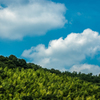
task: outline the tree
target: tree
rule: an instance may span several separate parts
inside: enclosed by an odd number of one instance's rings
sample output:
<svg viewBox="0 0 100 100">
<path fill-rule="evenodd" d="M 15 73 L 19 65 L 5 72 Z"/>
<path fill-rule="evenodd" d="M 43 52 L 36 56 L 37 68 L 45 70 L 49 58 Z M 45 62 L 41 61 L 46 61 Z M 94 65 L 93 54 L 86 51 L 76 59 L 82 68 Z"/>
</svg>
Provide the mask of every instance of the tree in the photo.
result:
<svg viewBox="0 0 100 100">
<path fill-rule="evenodd" d="M 0 61 L 3 62 L 8 60 L 8 58 L 3 56 L 0 56 Z"/>
<path fill-rule="evenodd" d="M 13 55 L 11 55 L 10 54 L 9 59 L 13 61 L 17 61 L 17 57 Z"/>
</svg>

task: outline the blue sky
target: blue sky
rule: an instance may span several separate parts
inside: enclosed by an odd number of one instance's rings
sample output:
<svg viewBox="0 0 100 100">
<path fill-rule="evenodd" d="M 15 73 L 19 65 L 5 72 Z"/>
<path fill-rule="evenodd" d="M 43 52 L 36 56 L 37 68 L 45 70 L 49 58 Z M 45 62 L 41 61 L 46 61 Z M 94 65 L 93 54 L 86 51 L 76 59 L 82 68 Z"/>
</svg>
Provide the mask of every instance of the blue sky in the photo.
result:
<svg viewBox="0 0 100 100">
<path fill-rule="evenodd" d="M 100 5 L 99 7 L 100 1 L 98 0 L 90 0 L 86 1 L 86 0 L 82 1 L 78 0 L 28 0 L 0 0 L 0 55 L 7 56 L 11 55 L 12 54 L 18 57 L 18 58 L 22 58 L 26 60 L 28 62 L 32 62 L 36 64 L 41 65 L 42 67 L 59 69 L 59 70 L 63 71 L 67 70 L 72 72 L 75 71 L 79 72 L 79 71 L 87 74 L 92 72 L 94 75 L 98 75 L 100 72 L 100 18 Z"/>
</svg>

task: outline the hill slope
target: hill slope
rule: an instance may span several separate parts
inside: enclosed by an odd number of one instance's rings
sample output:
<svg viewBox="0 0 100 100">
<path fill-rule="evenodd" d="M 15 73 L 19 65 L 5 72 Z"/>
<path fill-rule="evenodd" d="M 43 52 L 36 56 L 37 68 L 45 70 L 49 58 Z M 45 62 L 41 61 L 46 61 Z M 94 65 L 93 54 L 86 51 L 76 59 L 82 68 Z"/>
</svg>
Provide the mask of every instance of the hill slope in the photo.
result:
<svg viewBox="0 0 100 100">
<path fill-rule="evenodd" d="M 91 73 L 87 75 L 85 74 L 80 74 L 82 73 L 77 74 L 76 72 L 71 73 L 69 72 L 64 72 L 62 73 L 58 70 L 50 69 L 52 70 L 46 69 L 32 63 L 25 63 L 27 62 L 23 59 L 19 59 L 14 56 L 15 55 L 9 55 L 11 56 L 7 57 L 0 56 L 0 100 L 40 100 L 100 100 L 100 88 L 99 84 L 100 80 L 100 76 L 92 76 L 92 74 Z M 85 79 L 86 78 L 88 79 Z"/>
</svg>

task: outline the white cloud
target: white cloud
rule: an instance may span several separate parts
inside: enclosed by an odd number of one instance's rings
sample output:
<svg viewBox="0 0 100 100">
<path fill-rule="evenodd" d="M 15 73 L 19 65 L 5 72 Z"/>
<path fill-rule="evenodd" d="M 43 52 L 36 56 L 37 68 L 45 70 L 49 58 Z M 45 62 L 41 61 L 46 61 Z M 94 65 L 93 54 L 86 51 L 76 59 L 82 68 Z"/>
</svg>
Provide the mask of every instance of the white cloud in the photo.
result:
<svg viewBox="0 0 100 100">
<path fill-rule="evenodd" d="M 88 74 L 89 73 L 93 73 L 93 75 L 99 75 L 100 73 L 100 67 L 96 65 L 82 64 L 78 64 L 80 65 L 75 65 L 71 67 L 69 71 L 71 72 L 76 71 L 77 71 L 78 74 L 79 72 Z"/>
<path fill-rule="evenodd" d="M 13 39 L 11 40 L 17 39 L 21 39 L 25 36 L 30 36 L 41 35 L 46 34 L 47 31 L 56 28 L 62 28 L 65 24 L 67 21 L 64 15 L 66 11 L 66 7 L 63 5 L 65 4 L 55 3 L 51 1 L 43 0 L 25 0 L 28 2 L 26 2 L 23 0 L 5 0 L 1 0 L 0 4 L 1 3 L 6 3 L 4 4 L 8 6 L 0 11 L 0 37 L 2 38 Z"/>
<path fill-rule="evenodd" d="M 67 67 L 67 69 L 74 65 L 79 65 L 84 59 L 85 61 L 86 56 L 88 56 L 93 57 L 99 50 L 100 52 L 100 37 L 98 33 L 99 32 L 92 31 L 91 29 L 87 29 L 85 30 L 81 33 L 73 33 L 69 34 L 64 40 L 62 37 L 58 39 L 50 41 L 48 46 L 46 49 L 45 45 L 41 44 L 35 47 L 30 47 L 32 48 L 28 50 L 24 50 L 24 52 L 22 54 L 23 57 L 33 60 L 31 61 L 42 66 L 43 67 L 49 68 L 53 68 L 61 70 L 65 70 Z"/>
</svg>

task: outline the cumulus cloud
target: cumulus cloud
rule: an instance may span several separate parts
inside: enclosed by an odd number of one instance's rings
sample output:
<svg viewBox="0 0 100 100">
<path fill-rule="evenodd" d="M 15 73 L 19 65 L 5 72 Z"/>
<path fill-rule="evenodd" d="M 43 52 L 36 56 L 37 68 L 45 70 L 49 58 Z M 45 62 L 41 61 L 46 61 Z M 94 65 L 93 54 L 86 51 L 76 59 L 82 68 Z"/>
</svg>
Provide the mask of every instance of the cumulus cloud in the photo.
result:
<svg viewBox="0 0 100 100">
<path fill-rule="evenodd" d="M 71 72 L 75 71 L 79 73 L 79 72 L 88 74 L 89 73 L 93 73 L 93 75 L 99 75 L 100 73 L 100 67 L 96 65 L 86 64 L 78 64 L 80 65 L 75 65 L 71 67 L 69 71 Z"/>
<path fill-rule="evenodd" d="M 85 61 L 86 56 L 88 56 L 92 57 L 97 53 L 98 53 L 99 50 L 100 52 L 100 36 L 98 32 L 93 31 L 90 29 L 86 29 L 81 33 L 73 33 L 69 34 L 64 40 L 62 37 L 58 39 L 50 41 L 48 45 L 48 47 L 44 47 L 46 46 L 44 44 L 40 44 L 35 47 L 32 47 L 28 50 L 24 50 L 22 54 L 22 56 L 29 59 L 33 62 L 42 66 L 43 67 L 49 68 L 53 68 L 61 70 L 64 70 L 70 68 L 72 65 L 74 69 L 74 65 L 79 65 L 84 59 Z"/>
<path fill-rule="evenodd" d="M 64 4 L 59 3 L 55 3 L 51 1 L 45 0 L 1 0 L 0 2 L 1 4 L 5 4 L 7 7 L 0 9 L 0 38 L 5 38 L 14 40 L 15 39 L 21 39 L 25 36 L 30 36 L 41 35 L 46 34 L 47 31 L 53 29 L 58 28 L 62 28 L 67 22 L 66 18 L 64 17 L 64 13 L 65 15 L 67 9 Z"/>
</svg>

